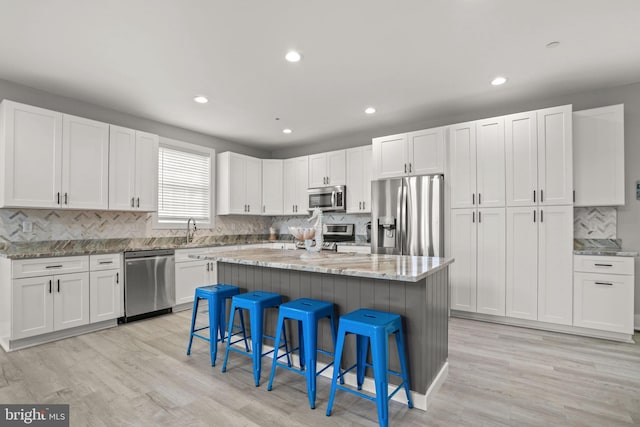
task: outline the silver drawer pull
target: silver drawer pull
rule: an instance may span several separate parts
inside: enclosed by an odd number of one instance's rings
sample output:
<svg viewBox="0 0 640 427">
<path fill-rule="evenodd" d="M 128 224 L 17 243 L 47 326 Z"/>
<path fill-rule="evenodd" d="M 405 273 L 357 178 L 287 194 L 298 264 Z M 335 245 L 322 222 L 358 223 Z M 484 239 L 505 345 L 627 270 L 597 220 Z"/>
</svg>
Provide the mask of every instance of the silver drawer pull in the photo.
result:
<svg viewBox="0 0 640 427">
<path fill-rule="evenodd" d="M 595 263 L 595 266 L 600 267 L 611 267 L 614 265 L 610 264 L 605 264 Z"/>
<path fill-rule="evenodd" d="M 62 265 L 49 265 L 44 267 L 47 269 L 56 268 L 61 268 L 64 266 Z"/>
<path fill-rule="evenodd" d="M 595 284 L 599 285 L 603 285 L 612 286 L 613 284 L 614 283 L 606 282 L 595 282 Z"/>
<path fill-rule="evenodd" d="M 112 261 L 100 261 L 99 264 L 102 265 L 107 264 L 111 264 L 114 262 Z"/>
</svg>

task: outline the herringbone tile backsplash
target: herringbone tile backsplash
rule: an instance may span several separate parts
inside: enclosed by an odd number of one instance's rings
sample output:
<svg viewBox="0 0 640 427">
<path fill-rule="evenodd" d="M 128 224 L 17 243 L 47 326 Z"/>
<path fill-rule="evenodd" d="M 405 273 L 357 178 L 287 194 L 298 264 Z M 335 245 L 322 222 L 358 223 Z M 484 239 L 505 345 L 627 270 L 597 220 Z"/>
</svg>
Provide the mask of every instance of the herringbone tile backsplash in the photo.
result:
<svg viewBox="0 0 640 427">
<path fill-rule="evenodd" d="M 615 239 L 617 231 L 617 210 L 613 207 L 583 207 L 574 209 L 574 238 L 589 239 Z"/>
</svg>

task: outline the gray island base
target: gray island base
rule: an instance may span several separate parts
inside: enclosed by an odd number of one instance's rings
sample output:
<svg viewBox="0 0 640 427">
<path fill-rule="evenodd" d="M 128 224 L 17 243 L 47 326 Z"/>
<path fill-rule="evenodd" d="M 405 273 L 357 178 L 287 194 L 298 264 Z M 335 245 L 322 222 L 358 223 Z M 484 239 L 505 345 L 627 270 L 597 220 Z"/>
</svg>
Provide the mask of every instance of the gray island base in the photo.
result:
<svg viewBox="0 0 640 427">
<path fill-rule="evenodd" d="M 437 390 L 447 376 L 448 338 L 448 266 L 453 259 L 405 256 L 332 253 L 310 254 L 305 251 L 285 251 L 273 249 L 250 249 L 228 252 L 219 252 L 203 255 L 192 255 L 193 258 L 218 261 L 218 282 L 239 286 L 244 292 L 263 290 L 282 294 L 285 301 L 304 297 L 328 301 L 335 303 L 337 317 L 360 308 L 368 308 L 400 314 L 403 320 L 412 394 L 416 408 L 426 410 L 429 399 Z M 329 321 L 320 321 L 318 333 L 318 348 L 333 351 Z M 355 363 L 355 336 L 348 336 L 343 354 L 343 369 Z M 389 339 L 389 369 L 400 371 L 395 340 Z M 277 310 L 269 310 L 265 319 L 266 334 L 273 335 L 276 327 Z M 288 341 L 297 347 L 297 327 L 287 328 Z M 364 389 L 374 391 L 372 372 L 368 369 Z M 318 355 L 319 366 L 331 360 Z M 346 377 L 347 384 L 355 384 L 355 375 Z M 399 383 L 399 378 L 390 375 L 390 385 Z M 393 400 L 406 401 L 402 393 L 397 393 Z M 331 376 L 330 368 L 322 375 Z"/>
</svg>

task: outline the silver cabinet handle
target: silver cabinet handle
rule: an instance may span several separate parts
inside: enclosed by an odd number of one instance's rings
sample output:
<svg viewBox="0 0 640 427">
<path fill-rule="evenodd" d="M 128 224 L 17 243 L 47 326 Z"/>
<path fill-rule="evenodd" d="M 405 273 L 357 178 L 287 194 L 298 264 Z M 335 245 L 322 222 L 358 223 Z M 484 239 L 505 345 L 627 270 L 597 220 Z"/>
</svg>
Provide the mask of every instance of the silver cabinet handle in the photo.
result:
<svg viewBox="0 0 640 427">
<path fill-rule="evenodd" d="M 116 275 L 116 284 L 119 284 L 119 272 L 117 272 Z"/>
<path fill-rule="evenodd" d="M 140 199 L 138 196 L 137 201 L 137 208 L 141 207 L 140 206 Z"/>
<path fill-rule="evenodd" d="M 206 267 L 207 271 L 210 271 L 210 263 L 207 263 L 207 269 Z"/>
<path fill-rule="evenodd" d="M 44 267 L 47 269 L 57 268 L 61 268 L 64 266 L 62 265 L 48 265 Z"/>
<path fill-rule="evenodd" d="M 57 192 L 57 204 L 60 205 L 60 192 Z"/>
<path fill-rule="evenodd" d="M 613 284 L 614 283 L 606 282 L 595 282 L 595 284 L 599 285 L 603 285 L 612 286 Z"/>
<path fill-rule="evenodd" d="M 481 213 L 479 210 L 478 215 L 478 222 L 481 223 Z"/>
<path fill-rule="evenodd" d="M 535 204 L 536 200 L 536 190 L 533 190 L 533 201 Z"/>
<path fill-rule="evenodd" d="M 131 206 L 132 208 L 135 207 L 135 199 L 133 196 L 131 199 Z"/>
<path fill-rule="evenodd" d="M 481 193 L 478 193 L 478 205 L 482 204 L 481 203 Z"/>
<path fill-rule="evenodd" d="M 111 264 L 114 262 L 112 261 L 100 261 L 99 264 L 102 265 L 107 264 Z"/>
<path fill-rule="evenodd" d="M 362 210 L 362 202 L 359 202 L 359 210 Z"/>
<path fill-rule="evenodd" d="M 265 213 L 266 211 L 266 207 L 267 206 L 263 205 L 263 209 L 262 212 Z"/>
<path fill-rule="evenodd" d="M 404 167 L 404 172 L 406 175 L 407 171 L 407 165 L 405 162 Z"/>
<path fill-rule="evenodd" d="M 472 214 L 472 223 L 475 223 L 475 211 L 473 211 Z"/>
<path fill-rule="evenodd" d="M 409 173 L 412 173 L 412 163 L 409 163 Z"/>
<path fill-rule="evenodd" d="M 64 197 L 64 204 L 67 205 L 68 205 L 68 193 L 65 192 Z"/>
<path fill-rule="evenodd" d="M 540 213 L 540 222 L 542 223 L 544 220 L 543 214 L 543 210 L 541 208 Z"/>
<path fill-rule="evenodd" d="M 247 212 L 250 212 L 250 206 L 248 203 L 247 208 Z"/>
<path fill-rule="evenodd" d="M 606 264 L 596 263 L 593 265 L 600 267 L 611 267 L 614 265 L 610 264 Z"/>
<path fill-rule="evenodd" d="M 472 193 L 472 205 L 475 205 L 475 193 Z"/>
<path fill-rule="evenodd" d="M 536 212 L 534 208 L 533 215 L 533 221 L 535 224 L 536 220 Z"/>
<path fill-rule="evenodd" d="M 52 280 L 49 280 L 49 293 L 52 293 Z"/>
<path fill-rule="evenodd" d="M 57 279 L 57 292 L 60 293 L 60 279 Z"/>
<path fill-rule="evenodd" d="M 542 203 L 544 200 L 543 191 L 541 188 L 540 193 L 540 202 Z"/>
<path fill-rule="evenodd" d="M 367 209 L 366 208 L 366 202 L 364 201 L 362 202 L 363 210 Z"/>
</svg>

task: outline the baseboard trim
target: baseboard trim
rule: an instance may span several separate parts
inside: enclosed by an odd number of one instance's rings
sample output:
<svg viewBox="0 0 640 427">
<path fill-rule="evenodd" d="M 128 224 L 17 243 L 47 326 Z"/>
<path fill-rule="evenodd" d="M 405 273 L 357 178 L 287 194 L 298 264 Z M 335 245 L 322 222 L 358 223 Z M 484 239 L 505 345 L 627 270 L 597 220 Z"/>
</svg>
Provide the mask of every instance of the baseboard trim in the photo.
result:
<svg viewBox="0 0 640 427">
<path fill-rule="evenodd" d="M 635 314 L 634 319 L 634 328 L 636 331 L 640 331 L 640 314 Z"/>
<path fill-rule="evenodd" d="M 496 316 L 478 313 L 467 312 L 455 310 L 451 310 L 450 315 L 454 317 L 508 325 L 540 330 L 563 333 L 622 342 L 627 343 L 634 343 L 633 335 L 585 328 L 565 325 L 561 325 L 544 322 L 508 317 Z"/>
<path fill-rule="evenodd" d="M 108 320 L 100 322 L 54 332 L 15 340 L 9 340 L 5 338 L 0 339 L 0 344 L 6 352 L 10 352 L 35 346 L 67 338 L 118 326 L 117 319 Z"/>
</svg>

